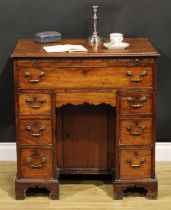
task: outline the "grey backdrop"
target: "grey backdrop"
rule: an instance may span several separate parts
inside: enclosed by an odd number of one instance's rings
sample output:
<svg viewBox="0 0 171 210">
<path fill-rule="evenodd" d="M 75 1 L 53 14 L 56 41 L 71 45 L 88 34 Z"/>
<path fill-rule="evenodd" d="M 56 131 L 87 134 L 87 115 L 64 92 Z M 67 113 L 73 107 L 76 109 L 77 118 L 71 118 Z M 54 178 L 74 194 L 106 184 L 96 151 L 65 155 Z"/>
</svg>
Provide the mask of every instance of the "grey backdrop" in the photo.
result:
<svg viewBox="0 0 171 210">
<path fill-rule="evenodd" d="M 0 142 L 15 142 L 15 120 L 14 107 L 13 84 L 13 72 L 10 58 L 9 57 L 18 39 L 31 37 L 37 32 L 48 30 L 55 30 L 61 32 L 64 37 L 81 37 L 86 38 L 92 33 L 91 22 L 91 17 L 92 15 L 90 6 L 94 4 L 100 5 L 99 20 L 99 25 L 98 29 L 102 38 L 112 32 L 122 32 L 128 37 L 149 37 L 151 40 L 161 53 L 158 63 L 158 77 L 157 82 L 158 86 L 157 101 L 157 141 L 167 141 L 171 140 L 171 99 L 170 95 L 171 85 L 171 11 L 171 0 L 106 0 L 102 1 L 84 0 L 0 0 Z"/>
</svg>

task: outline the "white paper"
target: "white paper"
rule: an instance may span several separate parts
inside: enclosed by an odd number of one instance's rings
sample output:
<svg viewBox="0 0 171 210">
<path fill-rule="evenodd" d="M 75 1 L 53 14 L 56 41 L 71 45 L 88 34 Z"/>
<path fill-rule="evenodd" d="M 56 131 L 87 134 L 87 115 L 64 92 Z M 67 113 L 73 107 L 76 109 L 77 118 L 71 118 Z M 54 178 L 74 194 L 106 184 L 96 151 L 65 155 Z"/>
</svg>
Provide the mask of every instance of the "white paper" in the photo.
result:
<svg viewBox="0 0 171 210">
<path fill-rule="evenodd" d="M 87 50 L 84 46 L 80 45 L 71 45 L 68 44 L 64 45 L 60 45 L 48 46 L 44 46 L 43 48 L 46 52 L 50 53 L 51 52 L 55 52 L 53 53 L 58 52 L 87 52 Z"/>
</svg>

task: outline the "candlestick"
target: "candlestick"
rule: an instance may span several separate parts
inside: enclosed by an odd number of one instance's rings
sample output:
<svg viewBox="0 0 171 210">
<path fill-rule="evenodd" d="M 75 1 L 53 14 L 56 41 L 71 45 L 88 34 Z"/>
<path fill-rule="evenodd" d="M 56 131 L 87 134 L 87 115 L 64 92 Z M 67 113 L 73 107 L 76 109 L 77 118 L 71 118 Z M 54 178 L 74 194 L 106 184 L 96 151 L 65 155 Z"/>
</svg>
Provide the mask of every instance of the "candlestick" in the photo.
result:
<svg viewBox="0 0 171 210">
<path fill-rule="evenodd" d="M 92 16 L 93 20 L 93 24 L 94 30 L 92 35 L 89 39 L 89 41 L 90 45 L 96 48 L 100 45 L 101 41 L 101 39 L 98 35 L 97 29 L 97 25 L 98 21 L 97 22 L 98 18 L 97 15 L 99 7 L 100 6 L 92 6 L 93 12 L 93 18 Z"/>
</svg>

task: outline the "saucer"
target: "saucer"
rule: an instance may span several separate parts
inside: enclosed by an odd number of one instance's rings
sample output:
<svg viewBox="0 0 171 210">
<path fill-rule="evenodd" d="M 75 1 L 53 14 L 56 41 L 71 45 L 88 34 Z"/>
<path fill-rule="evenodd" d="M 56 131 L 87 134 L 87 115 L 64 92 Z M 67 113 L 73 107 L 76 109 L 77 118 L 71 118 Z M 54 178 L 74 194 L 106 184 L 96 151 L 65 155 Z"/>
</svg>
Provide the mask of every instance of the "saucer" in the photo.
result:
<svg viewBox="0 0 171 210">
<path fill-rule="evenodd" d="M 115 45 L 109 42 L 102 44 L 107 48 L 111 50 L 115 50 L 116 49 L 120 50 L 125 49 L 128 47 L 129 47 L 130 44 L 125 42 L 120 43 L 120 45 Z"/>
</svg>

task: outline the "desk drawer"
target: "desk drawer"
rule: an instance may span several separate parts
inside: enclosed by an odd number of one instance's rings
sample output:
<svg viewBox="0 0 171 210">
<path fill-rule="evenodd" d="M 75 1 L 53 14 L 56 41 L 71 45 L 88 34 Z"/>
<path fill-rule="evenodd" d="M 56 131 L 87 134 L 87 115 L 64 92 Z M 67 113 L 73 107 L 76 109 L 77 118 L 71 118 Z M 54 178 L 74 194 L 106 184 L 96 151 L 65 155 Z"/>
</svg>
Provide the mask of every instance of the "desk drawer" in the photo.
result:
<svg viewBox="0 0 171 210">
<path fill-rule="evenodd" d="M 120 95 L 120 109 L 121 114 L 151 114 L 152 112 L 152 108 L 153 104 L 152 95 L 151 93 L 147 93 L 133 92 L 128 92 Z"/>
<path fill-rule="evenodd" d="M 45 88 L 49 89 L 54 88 L 105 88 L 136 87 L 134 88 L 141 87 L 152 87 L 152 67 L 104 67 L 106 68 L 98 67 L 59 67 L 55 68 L 47 67 L 35 68 L 27 67 L 29 68 L 20 68 L 17 72 L 17 84 L 18 88 L 32 88 L 38 89 Z"/>
<path fill-rule="evenodd" d="M 145 178 L 150 178 L 151 176 L 151 149 L 121 149 L 120 152 L 120 178 L 123 179 L 128 179 Z"/>
<path fill-rule="evenodd" d="M 51 113 L 51 96 L 48 94 L 38 94 L 34 93 L 36 94 L 19 94 L 19 114 L 24 115 L 50 115 Z"/>
<path fill-rule="evenodd" d="M 152 143 L 152 119 L 136 118 L 132 119 L 120 119 L 120 144 L 129 145 L 146 145 Z"/>
<path fill-rule="evenodd" d="M 52 133 L 51 120 L 28 120 L 22 119 L 24 120 L 19 120 L 19 142 L 20 144 L 33 145 L 43 145 L 52 144 Z"/>
<path fill-rule="evenodd" d="M 52 179 L 53 175 L 53 164 L 52 151 L 49 149 L 21 149 L 20 153 L 21 165 L 21 177 L 24 178 L 45 179 L 43 178 Z"/>
</svg>

